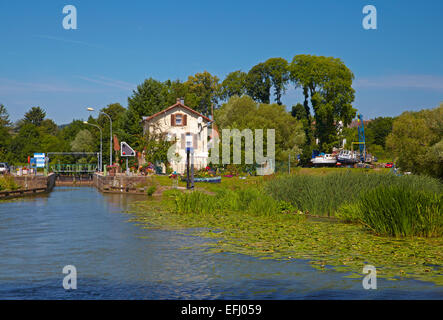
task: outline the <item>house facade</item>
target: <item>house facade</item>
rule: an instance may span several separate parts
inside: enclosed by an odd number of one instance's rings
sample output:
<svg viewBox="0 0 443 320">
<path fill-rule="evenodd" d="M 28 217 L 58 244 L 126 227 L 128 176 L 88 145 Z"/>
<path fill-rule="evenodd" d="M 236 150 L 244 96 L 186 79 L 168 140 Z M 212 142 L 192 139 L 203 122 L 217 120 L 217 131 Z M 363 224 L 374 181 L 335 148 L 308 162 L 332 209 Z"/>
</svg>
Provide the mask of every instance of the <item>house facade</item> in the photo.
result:
<svg viewBox="0 0 443 320">
<path fill-rule="evenodd" d="M 194 168 L 197 170 L 208 166 L 208 126 L 211 121 L 209 118 L 201 114 L 189 107 L 185 105 L 183 100 L 178 99 L 175 104 L 157 113 L 148 117 L 143 117 L 143 125 L 144 133 L 148 132 L 151 134 L 165 135 L 167 140 L 172 141 L 176 138 L 175 150 L 179 160 L 171 162 L 172 170 L 182 174 L 186 172 L 186 147 L 192 147 L 194 151 Z M 166 168 L 162 164 L 163 172 L 166 172 Z"/>
</svg>

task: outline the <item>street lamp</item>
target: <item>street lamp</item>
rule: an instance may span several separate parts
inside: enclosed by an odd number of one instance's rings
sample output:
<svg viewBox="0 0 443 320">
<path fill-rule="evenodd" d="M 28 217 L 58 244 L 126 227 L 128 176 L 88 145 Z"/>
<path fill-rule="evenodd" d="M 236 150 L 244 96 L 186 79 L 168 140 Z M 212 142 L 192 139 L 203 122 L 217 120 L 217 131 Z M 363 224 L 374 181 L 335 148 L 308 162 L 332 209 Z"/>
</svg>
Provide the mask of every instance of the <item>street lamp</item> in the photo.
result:
<svg viewBox="0 0 443 320">
<path fill-rule="evenodd" d="M 102 114 L 109 118 L 110 124 L 110 161 L 109 165 L 111 166 L 113 164 L 112 159 L 112 142 L 113 138 L 112 131 L 112 119 L 110 115 L 104 112 L 100 111 L 99 110 L 99 114 Z M 93 108 L 89 107 L 86 109 L 91 112 L 95 111 L 94 110 Z"/>
<path fill-rule="evenodd" d="M 100 171 L 101 173 L 103 169 L 102 156 L 102 128 L 97 125 L 89 123 L 90 122 L 84 121 L 83 123 L 87 125 L 90 125 L 96 127 L 100 130 L 100 149 L 99 166 Z"/>
</svg>

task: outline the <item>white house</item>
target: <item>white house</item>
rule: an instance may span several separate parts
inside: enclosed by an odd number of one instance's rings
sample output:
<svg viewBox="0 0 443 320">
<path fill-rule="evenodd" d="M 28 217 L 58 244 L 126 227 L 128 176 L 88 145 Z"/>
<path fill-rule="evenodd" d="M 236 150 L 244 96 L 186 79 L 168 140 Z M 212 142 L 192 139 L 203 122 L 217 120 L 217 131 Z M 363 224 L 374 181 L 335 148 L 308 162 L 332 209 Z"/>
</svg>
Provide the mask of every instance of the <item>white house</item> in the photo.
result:
<svg viewBox="0 0 443 320">
<path fill-rule="evenodd" d="M 194 166 L 197 170 L 206 167 L 208 163 L 208 125 L 212 120 L 185 105 L 183 100 L 178 99 L 175 104 L 155 114 L 148 117 L 143 117 L 143 127 L 145 132 L 160 134 L 166 134 L 168 140 L 178 139 L 175 145 L 176 153 L 179 155 L 180 161 L 171 163 L 172 170 L 182 174 L 186 171 L 186 147 L 193 147 L 194 151 Z"/>
</svg>

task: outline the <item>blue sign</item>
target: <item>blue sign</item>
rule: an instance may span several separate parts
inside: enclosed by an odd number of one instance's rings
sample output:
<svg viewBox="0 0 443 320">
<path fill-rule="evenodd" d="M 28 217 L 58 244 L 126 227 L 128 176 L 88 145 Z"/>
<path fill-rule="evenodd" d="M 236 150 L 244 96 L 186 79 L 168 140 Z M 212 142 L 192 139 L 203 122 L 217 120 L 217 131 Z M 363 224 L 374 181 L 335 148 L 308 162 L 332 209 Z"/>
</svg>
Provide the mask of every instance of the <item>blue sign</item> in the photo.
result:
<svg viewBox="0 0 443 320">
<path fill-rule="evenodd" d="M 33 158 L 30 159 L 30 164 L 36 166 L 36 168 L 44 168 L 46 164 L 46 160 L 45 155 L 44 153 L 36 153 Z"/>
</svg>

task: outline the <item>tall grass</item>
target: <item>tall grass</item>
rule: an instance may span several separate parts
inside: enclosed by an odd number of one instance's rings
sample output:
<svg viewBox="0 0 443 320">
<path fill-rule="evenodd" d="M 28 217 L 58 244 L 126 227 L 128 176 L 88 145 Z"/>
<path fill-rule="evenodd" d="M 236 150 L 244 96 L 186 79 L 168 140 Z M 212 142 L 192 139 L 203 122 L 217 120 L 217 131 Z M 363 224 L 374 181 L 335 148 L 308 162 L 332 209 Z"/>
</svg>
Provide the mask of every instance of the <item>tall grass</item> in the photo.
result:
<svg viewBox="0 0 443 320">
<path fill-rule="evenodd" d="M 443 235 L 443 228 L 442 193 L 418 189 L 417 186 L 402 183 L 402 184 L 378 187 L 367 192 L 361 194 L 358 201 L 353 204 L 346 204 L 338 211 L 338 216 L 347 221 L 356 221 L 363 224 L 378 234 L 393 236 L 418 236 L 431 237 Z"/>
<path fill-rule="evenodd" d="M 249 189 L 231 190 L 227 189 L 218 191 L 215 196 L 196 191 L 189 193 L 181 193 L 176 196 L 176 212 L 183 213 L 208 214 L 219 212 L 231 211 L 262 215 L 268 215 L 278 214 L 285 210 L 281 209 L 289 206 L 284 206 L 282 202 L 278 201 L 254 188 L 247 188 Z"/>
<path fill-rule="evenodd" d="M 290 203 L 299 210 L 310 214 L 324 216 L 334 215 L 340 206 L 345 203 L 352 203 L 356 201 L 361 193 L 375 188 L 379 186 L 402 185 L 408 185 L 415 189 L 436 192 L 442 192 L 442 184 L 437 180 L 429 177 L 412 175 L 399 177 L 392 174 L 387 174 L 359 172 L 350 170 L 330 174 L 322 176 L 302 175 L 295 175 L 283 177 L 269 181 L 265 186 L 266 192 L 276 199 L 286 201 Z"/>
</svg>

